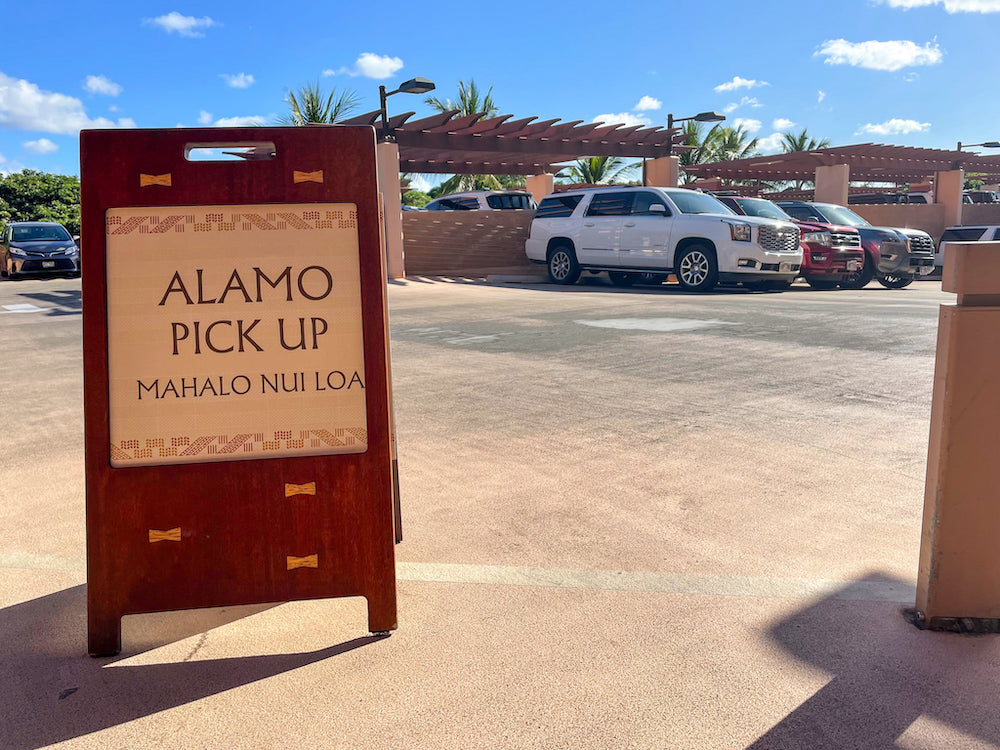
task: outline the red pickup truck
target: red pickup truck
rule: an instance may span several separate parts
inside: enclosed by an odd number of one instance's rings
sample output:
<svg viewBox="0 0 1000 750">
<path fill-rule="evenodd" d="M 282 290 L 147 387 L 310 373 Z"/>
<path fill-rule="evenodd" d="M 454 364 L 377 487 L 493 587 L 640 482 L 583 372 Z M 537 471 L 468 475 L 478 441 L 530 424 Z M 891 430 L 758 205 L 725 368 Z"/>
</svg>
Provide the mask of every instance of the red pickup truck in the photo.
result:
<svg viewBox="0 0 1000 750">
<path fill-rule="evenodd" d="M 864 252 L 858 230 L 852 227 L 809 221 L 801 221 L 790 216 L 782 209 L 770 201 L 758 198 L 715 194 L 716 198 L 738 214 L 791 221 L 798 225 L 801 231 L 801 241 L 803 256 L 800 274 L 813 289 L 832 290 L 863 266 Z"/>
</svg>

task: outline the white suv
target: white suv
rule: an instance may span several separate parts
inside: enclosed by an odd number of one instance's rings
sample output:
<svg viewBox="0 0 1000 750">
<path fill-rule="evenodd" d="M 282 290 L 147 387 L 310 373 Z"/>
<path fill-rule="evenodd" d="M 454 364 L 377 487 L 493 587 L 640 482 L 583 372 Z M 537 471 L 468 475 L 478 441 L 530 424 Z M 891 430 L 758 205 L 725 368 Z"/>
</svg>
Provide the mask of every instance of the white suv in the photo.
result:
<svg viewBox="0 0 1000 750">
<path fill-rule="evenodd" d="M 935 271 L 940 273 L 942 269 L 946 244 L 950 242 L 995 242 L 1000 241 L 1000 226 L 994 225 L 976 225 L 974 226 L 956 226 L 946 228 L 940 239 L 937 251 L 934 257 Z"/>
<path fill-rule="evenodd" d="M 523 191 L 489 191 L 481 190 L 450 194 L 436 199 L 425 205 L 424 210 L 436 211 L 441 210 L 528 210 L 535 209 L 536 205 L 530 193 Z"/>
<path fill-rule="evenodd" d="M 595 273 L 606 270 L 614 284 L 627 287 L 641 280 L 663 281 L 673 271 L 682 287 L 690 291 L 707 292 L 720 283 L 737 283 L 775 289 L 787 288 L 798 274 L 802 260 L 799 229 L 792 222 L 737 215 L 711 195 L 685 189 L 675 188 L 616 186 L 565 191 L 546 196 L 537 207 L 525 249 L 529 260 L 547 264 L 550 280 L 558 284 L 574 284 L 584 269 Z"/>
</svg>

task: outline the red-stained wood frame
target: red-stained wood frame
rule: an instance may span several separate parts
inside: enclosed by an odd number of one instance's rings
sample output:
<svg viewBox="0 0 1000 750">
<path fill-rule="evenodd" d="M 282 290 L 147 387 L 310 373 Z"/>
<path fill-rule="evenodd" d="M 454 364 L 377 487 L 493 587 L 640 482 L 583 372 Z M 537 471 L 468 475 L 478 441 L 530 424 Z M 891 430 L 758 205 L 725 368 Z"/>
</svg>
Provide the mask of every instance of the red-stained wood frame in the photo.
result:
<svg viewBox="0 0 1000 750">
<path fill-rule="evenodd" d="M 380 632 L 397 628 L 395 578 L 384 257 L 380 245 L 374 130 L 370 127 L 311 126 L 292 128 L 259 128 L 85 131 L 81 134 L 83 319 L 89 653 L 109 655 L 121 650 L 121 617 L 126 614 L 361 595 L 367 599 L 369 631 Z M 360 258 L 368 446 L 365 453 L 120 468 L 110 464 L 109 387 L 105 212 L 110 208 L 301 203 L 354 203 L 357 207 Z M 188 161 L 184 150 L 190 145 L 256 143 L 274 143 L 274 159 L 209 162 Z M 180 541 L 150 542 L 150 530 L 181 529 Z M 285 485 L 315 482 L 316 493 L 285 497 Z M 318 567 L 289 568 L 287 557 L 317 555 Z M 169 175 L 169 184 L 141 184 L 140 175 Z M 295 173 L 321 173 L 323 181 L 296 181 Z"/>
</svg>

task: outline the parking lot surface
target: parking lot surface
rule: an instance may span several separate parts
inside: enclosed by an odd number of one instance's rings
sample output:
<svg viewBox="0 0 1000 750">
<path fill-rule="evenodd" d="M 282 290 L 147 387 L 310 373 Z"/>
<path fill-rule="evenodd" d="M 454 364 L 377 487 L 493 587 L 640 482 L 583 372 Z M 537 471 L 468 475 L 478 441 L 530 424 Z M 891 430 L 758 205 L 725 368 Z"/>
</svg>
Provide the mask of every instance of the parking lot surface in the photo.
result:
<svg viewBox="0 0 1000 750">
<path fill-rule="evenodd" d="M 404 540 L 398 547 L 399 629 L 386 639 L 368 636 L 363 601 L 347 599 L 127 617 L 120 657 L 90 660 L 86 653 L 80 280 L 36 279 L 0 283 L 0 436 L 0 747 L 371 748 L 983 748 L 1000 746 L 1000 639 L 918 631 L 903 616 L 914 601 L 938 308 L 954 298 L 933 281 L 903 289 L 818 292 L 798 283 L 789 292 L 684 294 L 676 287 L 617 289 L 597 277 L 572 287 L 490 283 L 469 279 L 414 278 L 388 284 Z"/>
</svg>

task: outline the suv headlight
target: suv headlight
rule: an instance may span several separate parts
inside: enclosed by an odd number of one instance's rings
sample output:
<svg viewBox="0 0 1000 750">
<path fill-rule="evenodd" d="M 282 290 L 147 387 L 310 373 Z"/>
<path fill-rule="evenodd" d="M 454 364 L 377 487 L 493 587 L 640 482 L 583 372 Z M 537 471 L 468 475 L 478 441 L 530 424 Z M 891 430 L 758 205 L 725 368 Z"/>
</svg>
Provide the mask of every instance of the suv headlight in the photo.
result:
<svg viewBox="0 0 1000 750">
<path fill-rule="evenodd" d="M 731 234 L 731 239 L 735 241 L 748 242 L 752 242 L 751 238 L 752 232 L 750 224 L 742 223 L 729 223 Z"/>
<path fill-rule="evenodd" d="M 10 249 L 10 254 L 16 257 L 27 257 L 27 253 L 22 248 L 15 246 L 11 245 L 9 249 Z"/>
<path fill-rule="evenodd" d="M 802 239 L 804 242 L 828 246 L 832 246 L 832 235 L 828 232 L 808 232 L 803 235 Z"/>
</svg>

